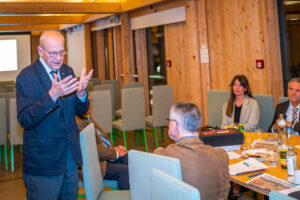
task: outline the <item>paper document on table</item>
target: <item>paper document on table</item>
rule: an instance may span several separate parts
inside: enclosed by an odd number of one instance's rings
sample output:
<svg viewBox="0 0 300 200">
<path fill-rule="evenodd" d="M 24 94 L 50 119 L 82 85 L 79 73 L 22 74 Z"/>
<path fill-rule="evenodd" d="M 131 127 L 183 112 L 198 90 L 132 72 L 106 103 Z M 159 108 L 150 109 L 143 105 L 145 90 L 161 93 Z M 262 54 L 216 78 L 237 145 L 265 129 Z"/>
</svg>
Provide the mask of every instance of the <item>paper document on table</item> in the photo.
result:
<svg viewBox="0 0 300 200">
<path fill-rule="evenodd" d="M 236 175 L 245 173 L 252 172 L 260 170 L 263 170 L 268 168 L 268 166 L 267 166 L 253 158 L 250 158 L 243 161 L 230 165 L 229 168 L 230 175 Z"/>
<path fill-rule="evenodd" d="M 273 176 L 269 174 L 265 173 L 247 182 L 247 183 L 263 189 L 270 191 L 274 190 L 277 191 L 285 190 L 290 188 L 294 187 L 294 185 L 288 182 Z"/>
<path fill-rule="evenodd" d="M 237 153 L 231 151 L 227 151 L 228 156 L 230 160 L 237 159 L 241 157 L 241 155 Z"/>
<path fill-rule="evenodd" d="M 223 146 L 215 147 L 216 148 L 221 148 L 225 150 L 226 151 L 240 150 L 240 146 L 242 145 L 231 145 L 227 146 Z"/>
</svg>

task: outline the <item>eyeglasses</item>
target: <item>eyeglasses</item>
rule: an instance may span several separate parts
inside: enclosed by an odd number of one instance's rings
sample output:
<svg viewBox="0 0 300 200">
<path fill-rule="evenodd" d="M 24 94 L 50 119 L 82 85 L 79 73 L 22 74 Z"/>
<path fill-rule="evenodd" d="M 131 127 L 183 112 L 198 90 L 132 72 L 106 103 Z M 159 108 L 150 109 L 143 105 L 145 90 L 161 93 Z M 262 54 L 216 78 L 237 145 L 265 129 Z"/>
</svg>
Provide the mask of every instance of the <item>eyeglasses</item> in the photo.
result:
<svg viewBox="0 0 300 200">
<path fill-rule="evenodd" d="M 171 121 L 174 121 L 178 127 L 178 122 L 174 119 L 167 118 L 166 120 L 167 120 L 169 124 Z"/>
<path fill-rule="evenodd" d="M 67 51 L 64 50 L 64 51 L 57 52 L 55 51 L 50 52 L 48 51 L 43 47 L 41 47 L 42 49 L 46 51 L 49 55 L 50 57 L 54 58 L 58 56 L 58 55 L 63 56 L 67 54 Z"/>
</svg>

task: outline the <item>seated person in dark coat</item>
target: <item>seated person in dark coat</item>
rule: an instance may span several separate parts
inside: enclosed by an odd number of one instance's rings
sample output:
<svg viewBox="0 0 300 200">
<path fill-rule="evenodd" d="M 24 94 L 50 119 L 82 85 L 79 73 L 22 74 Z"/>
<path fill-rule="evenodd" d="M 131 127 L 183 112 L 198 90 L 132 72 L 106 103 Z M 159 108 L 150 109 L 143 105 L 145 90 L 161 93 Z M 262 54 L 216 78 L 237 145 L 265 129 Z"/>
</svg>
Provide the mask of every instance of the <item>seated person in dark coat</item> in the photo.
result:
<svg viewBox="0 0 300 200">
<path fill-rule="evenodd" d="M 128 161 L 128 156 L 127 151 L 124 146 L 113 147 L 111 142 L 107 134 L 102 129 L 93 119 L 90 115 L 92 104 L 91 100 L 89 111 L 83 116 L 77 118 L 76 122 L 79 130 L 82 130 L 91 123 L 94 123 L 95 127 L 95 134 L 99 159 L 99 161 L 101 172 L 103 178 L 109 180 L 118 180 L 118 186 L 120 190 L 129 190 L 129 184 Z M 82 177 L 82 172 L 78 172 L 81 179 Z"/>
</svg>

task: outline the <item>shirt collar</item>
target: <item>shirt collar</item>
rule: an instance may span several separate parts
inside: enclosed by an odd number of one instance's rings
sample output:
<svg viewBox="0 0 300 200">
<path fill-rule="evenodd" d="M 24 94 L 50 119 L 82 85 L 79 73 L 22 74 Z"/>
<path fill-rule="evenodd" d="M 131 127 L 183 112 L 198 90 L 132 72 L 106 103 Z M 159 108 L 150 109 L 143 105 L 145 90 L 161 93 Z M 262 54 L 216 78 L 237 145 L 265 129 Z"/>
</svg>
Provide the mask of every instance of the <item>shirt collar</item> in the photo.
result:
<svg viewBox="0 0 300 200">
<path fill-rule="evenodd" d="M 178 143 L 183 139 L 188 138 L 195 138 L 197 136 L 185 136 L 180 138 L 175 142 Z"/>
<path fill-rule="evenodd" d="M 292 102 L 289 103 L 289 107 L 292 111 L 294 108 L 291 103 Z M 300 104 L 298 104 L 296 108 L 299 110 L 300 110 Z"/>
<path fill-rule="evenodd" d="M 42 65 L 46 71 L 51 80 L 53 79 L 53 75 L 52 77 L 51 72 L 54 71 L 50 68 L 49 67 L 43 59 L 42 57 L 39 57 L 39 59 Z M 61 80 L 60 74 L 60 70 L 58 68 L 57 73 L 59 80 Z"/>
</svg>

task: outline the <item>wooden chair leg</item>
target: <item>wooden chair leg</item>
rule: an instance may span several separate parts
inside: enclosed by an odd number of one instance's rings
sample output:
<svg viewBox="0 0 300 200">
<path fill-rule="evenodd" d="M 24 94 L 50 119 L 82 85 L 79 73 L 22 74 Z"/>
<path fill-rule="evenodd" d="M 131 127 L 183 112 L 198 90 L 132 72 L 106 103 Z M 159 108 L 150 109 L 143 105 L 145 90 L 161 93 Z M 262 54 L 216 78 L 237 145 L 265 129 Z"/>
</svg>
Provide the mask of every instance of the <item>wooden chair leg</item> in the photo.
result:
<svg viewBox="0 0 300 200">
<path fill-rule="evenodd" d="M 126 131 L 123 131 L 123 140 L 124 146 L 127 150 L 126 136 Z"/>
<path fill-rule="evenodd" d="M 135 146 L 139 145 L 138 144 L 138 134 L 137 130 L 134 130 L 135 142 Z"/>
<path fill-rule="evenodd" d="M 146 134 L 146 130 L 144 129 L 143 128 L 143 133 L 145 148 L 146 152 L 148 152 L 147 138 Z"/>
<path fill-rule="evenodd" d="M 159 147 L 158 142 L 156 129 L 157 128 L 153 127 L 153 131 L 155 143 L 156 148 L 158 148 Z"/>
<path fill-rule="evenodd" d="M 163 143 L 164 141 L 164 127 L 161 127 L 161 139 Z"/>
</svg>

